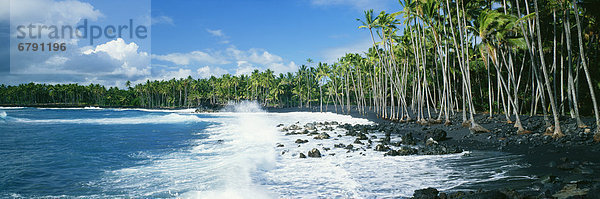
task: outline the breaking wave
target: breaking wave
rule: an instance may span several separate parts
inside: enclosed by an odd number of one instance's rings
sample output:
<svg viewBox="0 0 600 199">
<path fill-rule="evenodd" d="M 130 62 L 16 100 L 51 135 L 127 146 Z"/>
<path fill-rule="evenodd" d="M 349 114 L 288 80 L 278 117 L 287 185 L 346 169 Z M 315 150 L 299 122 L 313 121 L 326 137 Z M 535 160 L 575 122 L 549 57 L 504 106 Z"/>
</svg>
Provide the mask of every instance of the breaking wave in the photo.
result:
<svg viewBox="0 0 600 199">
<path fill-rule="evenodd" d="M 256 101 L 243 101 L 237 102 L 231 101 L 219 112 L 245 113 L 264 113 L 265 111 L 263 110 L 261 105 Z"/>
</svg>

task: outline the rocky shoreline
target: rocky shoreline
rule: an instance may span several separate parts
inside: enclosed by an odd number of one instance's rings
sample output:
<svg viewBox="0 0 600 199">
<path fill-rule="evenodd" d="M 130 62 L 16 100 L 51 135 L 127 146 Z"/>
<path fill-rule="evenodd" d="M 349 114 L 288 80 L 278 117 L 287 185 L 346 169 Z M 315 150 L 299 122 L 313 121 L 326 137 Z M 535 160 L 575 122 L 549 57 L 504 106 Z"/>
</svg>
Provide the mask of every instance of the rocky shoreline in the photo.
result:
<svg viewBox="0 0 600 199">
<path fill-rule="evenodd" d="M 531 184 L 499 187 L 493 184 L 475 191 L 456 191 L 448 190 L 443 192 L 431 187 L 425 187 L 414 192 L 414 198 L 600 198 L 600 144 L 594 141 L 592 131 L 597 127 L 577 128 L 576 123 L 569 118 L 562 118 L 563 130 L 567 136 L 555 140 L 545 132 L 544 118 L 540 116 L 522 116 L 522 121 L 528 132 L 524 134 L 519 134 L 512 124 L 504 121 L 504 115 L 498 115 L 493 118 L 489 118 L 485 115 L 477 115 L 476 121 L 491 132 L 478 133 L 461 126 L 462 118 L 458 116 L 451 118 L 452 125 L 439 124 L 435 122 L 429 122 L 425 125 L 413 122 L 399 123 L 375 119 L 375 123 L 371 125 L 359 125 L 341 124 L 334 121 L 327 121 L 302 124 L 281 124 L 277 126 L 284 135 L 305 135 L 310 139 L 297 139 L 295 143 L 299 145 L 313 140 L 334 139 L 345 137 L 351 137 L 354 141 L 350 143 L 338 143 L 334 141 L 332 146 L 323 146 L 298 154 L 298 158 L 318 158 L 322 156 L 336 154 L 323 154 L 331 148 L 339 148 L 344 149 L 349 153 L 370 150 L 377 151 L 383 156 L 432 155 L 439 155 L 459 153 L 466 151 L 496 151 L 520 155 L 529 166 L 520 170 L 533 178 Z M 344 129 L 345 134 L 334 135 L 329 132 L 335 129 Z M 274 112 L 285 112 L 298 110 L 278 110 Z M 583 120 L 591 125 L 591 118 Z"/>
</svg>

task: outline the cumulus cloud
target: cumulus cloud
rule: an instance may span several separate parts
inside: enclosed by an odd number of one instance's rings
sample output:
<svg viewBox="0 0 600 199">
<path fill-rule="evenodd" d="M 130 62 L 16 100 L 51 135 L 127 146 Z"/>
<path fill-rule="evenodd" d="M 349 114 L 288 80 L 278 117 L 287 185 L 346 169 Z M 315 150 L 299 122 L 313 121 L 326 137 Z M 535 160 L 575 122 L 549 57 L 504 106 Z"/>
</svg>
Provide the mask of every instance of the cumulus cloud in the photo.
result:
<svg viewBox="0 0 600 199">
<path fill-rule="evenodd" d="M 117 38 L 104 44 L 99 45 L 94 49 L 89 49 L 82 52 L 84 55 L 99 54 L 104 54 L 108 55 L 111 59 L 119 61 L 121 64 L 112 74 L 122 74 L 128 77 L 137 76 L 144 76 L 150 74 L 150 70 L 149 66 L 150 58 L 147 52 L 138 52 L 139 47 L 136 43 L 132 42 L 128 44 L 121 38 Z"/>
<path fill-rule="evenodd" d="M 205 66 L 203 67 L 198 68 L 196 72 L 197 72 L 198 77 L 203 78 L 209 78 L 212 76 L 219 77 L 230 72 L 222 68 L 218 67 Z"/>
<path fill-rule="evenodd" d="M 166 70 L 161 71 L 161 74 L 158 79 L 165 79 L 163 80 L 172 79 L 176 79 L 187 78 L 188 76 L 192 76 L 192 70 L 190 69 L 184 69 L 180 68 L 179 70 L 171 71 L 164 71 Z"/>
<path fill-rule="evenodd" d="M 211 54 L 206 52 L 198 51 L 194 51 L 187 53 L 173 53 L 165 55 L 153 55 L 153 59 L 171 62 L 178 65 L 189 65 L 193 63 L 198 63 L 221 64 L 225 64 L 230 63 L 226 59 L 215 53 Z"/>
<path fill-rule="evenodd" d="M 256 69 L 262 70 L 269 69 L 273 70 L 276 73 L 283 73 L 297 71 L 297 65 L 293 62 L 285 62 L 283 58 L 279 56 L 262 49 L 254 48 L 246 50 L 240 50 L 233 46 L 232 46 L 224 50 L 214 51 L 194 51 L 187 53 L 174 53 L 163 55 L 153 55 L 152 57 L 156 60 L 167 61 L 180 66 L 203 65 L 229 65 L 230 67 L 234 66 L 237 75 L 244 74 L 248 74 Z"/>
<path fill-rule="evenodd" d="M 298 67 L 293 61 L 291 61 L 287 64 L 283 63 L 275 63 L 268 66 L 268 68 L 277 73 L 282 73 L 293 72 L 297 71 Z"/>
<path fill-rule="evenodd" d="M 23 25 L 31 23 L 38 23 L 56 25 L 73 25 L 84 19 L 96 20 L 104 15 L 101 12 L 88 3 L 73 0 L 67 1 L 39 0 L 20 0 L 11 2 L 10 7 L 10 19 L 12 24 L 21 24 Z"/>
<path fill-rule="evenodd" d="M 149 54 L 141 49 L 139 45 L 144 41 L 128 42 L 120 38 L 107 41 L 94 46 L 80 46 L 77 38 L 70 39 L 67 35 L 66 39 L 52 39 L 46 38 L 36 39 L 35 43 L 56 42 L 65 42 L 67 51 L 57 53 L 42 53 L 26 52 L 12 53 L 10 73 L 0 78 L 2 83 L 12 84 L 29 82 L 48 83 L 78 83 L 82 84 L 97 83 L 109 86 L 119 86 L 128 80 L 134 81 L 149 78 L 153 75 L 150 64 L 151 58 Z M 90 3 L 76 0 L 20 0 L 10 2 L 10 15 L 3 12 L 9 9 L 0 9 L 0 21 L 11 19 L 10 30 L 16 30 L 17 25 L 41 24 L 46 25 L 78 25 L 84 18 L 89 22 L 101 20 L 110 20 L 102 22 L 110 22 L 115 19 L 107 17 Z M 169 17 L 160 17 L 161 22 L 166 23 L 173 22 Z M 10 36 L 11 42 L 16 40 L 16 33 L 12 32 Z M 0 0 L 0 4 L 8 6 L 7 0 Z M 132 18 L 139 17 L 137 12 L 132 12 Z M 18 42 L 29 42 L 30 39 L 26 39 Z M 47 35 L 44 31 L 50 30 L 43 30 L 42 35 Z M 14 52 L 16 48 L 9 49 Z"/>
</svg>

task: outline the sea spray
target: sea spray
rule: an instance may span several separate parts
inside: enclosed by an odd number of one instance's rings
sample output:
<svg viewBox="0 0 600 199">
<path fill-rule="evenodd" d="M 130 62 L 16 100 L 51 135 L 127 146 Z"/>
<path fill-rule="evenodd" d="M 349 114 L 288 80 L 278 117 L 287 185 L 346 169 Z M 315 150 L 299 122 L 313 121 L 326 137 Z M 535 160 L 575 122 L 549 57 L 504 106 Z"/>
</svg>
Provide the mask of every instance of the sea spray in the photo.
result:
<svg viewBox="0 0 600 199">
<path fill-rule="evenodd" d="M 220 111 L 224 113 L 232 113 L 236 116 L 223 123 L 224 127 L 209 129 L 209 131 L 216 131 L 220 133 L 214 136 L 223 140 L 227 151 L 223 151 L 219 157 L 221 166 L 215 170 L 222 179 L 222 186 L 214 189 L 202 191 L 191 191 L 182 196 L 186 198 L 264 198 L 274 198 L 277 196 L 272 194 L 265 188 L 253 182 L 253 174 L 260 170 L 268 170 L 274 167 L 276 163 L 276 153 L 273 147 L 277 142 L 277 131 L 265 116 L 265 112 L 257 102 L 253 101 L 243 101 L 239 102 L 231 102 Z"/>
<path fill-rule="evenodd" d="M 240 102 L 229 101 L 227 105 L 222 109 L 221 108 L 220 112 L 224 112 L 245 113 L 263 113 L 266 111 L 264 111 L 259 103 L 255 101 L 238 101 Z"/>
<path fill-rule="evenodd" d="M 8 114 L 4 111 L 0 111 L 0 119 L 6 119 L 7 115 Z"/>
</svg>

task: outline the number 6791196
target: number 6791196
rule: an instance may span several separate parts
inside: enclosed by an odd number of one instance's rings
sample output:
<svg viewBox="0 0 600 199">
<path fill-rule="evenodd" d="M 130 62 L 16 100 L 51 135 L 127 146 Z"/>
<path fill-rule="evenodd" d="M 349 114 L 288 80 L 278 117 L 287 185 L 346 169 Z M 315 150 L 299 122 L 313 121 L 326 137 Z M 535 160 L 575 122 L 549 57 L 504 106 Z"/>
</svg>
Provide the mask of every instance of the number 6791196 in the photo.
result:
<svg viewBox="0 0 600 199">
<path fill-rule="evenodd" d="M 66 43 L 19 43 L 18 46 L 18 50 L 21 51 L 49 51 L 47 52 L 54 51 L 66 51 Z"/>
</svg>

